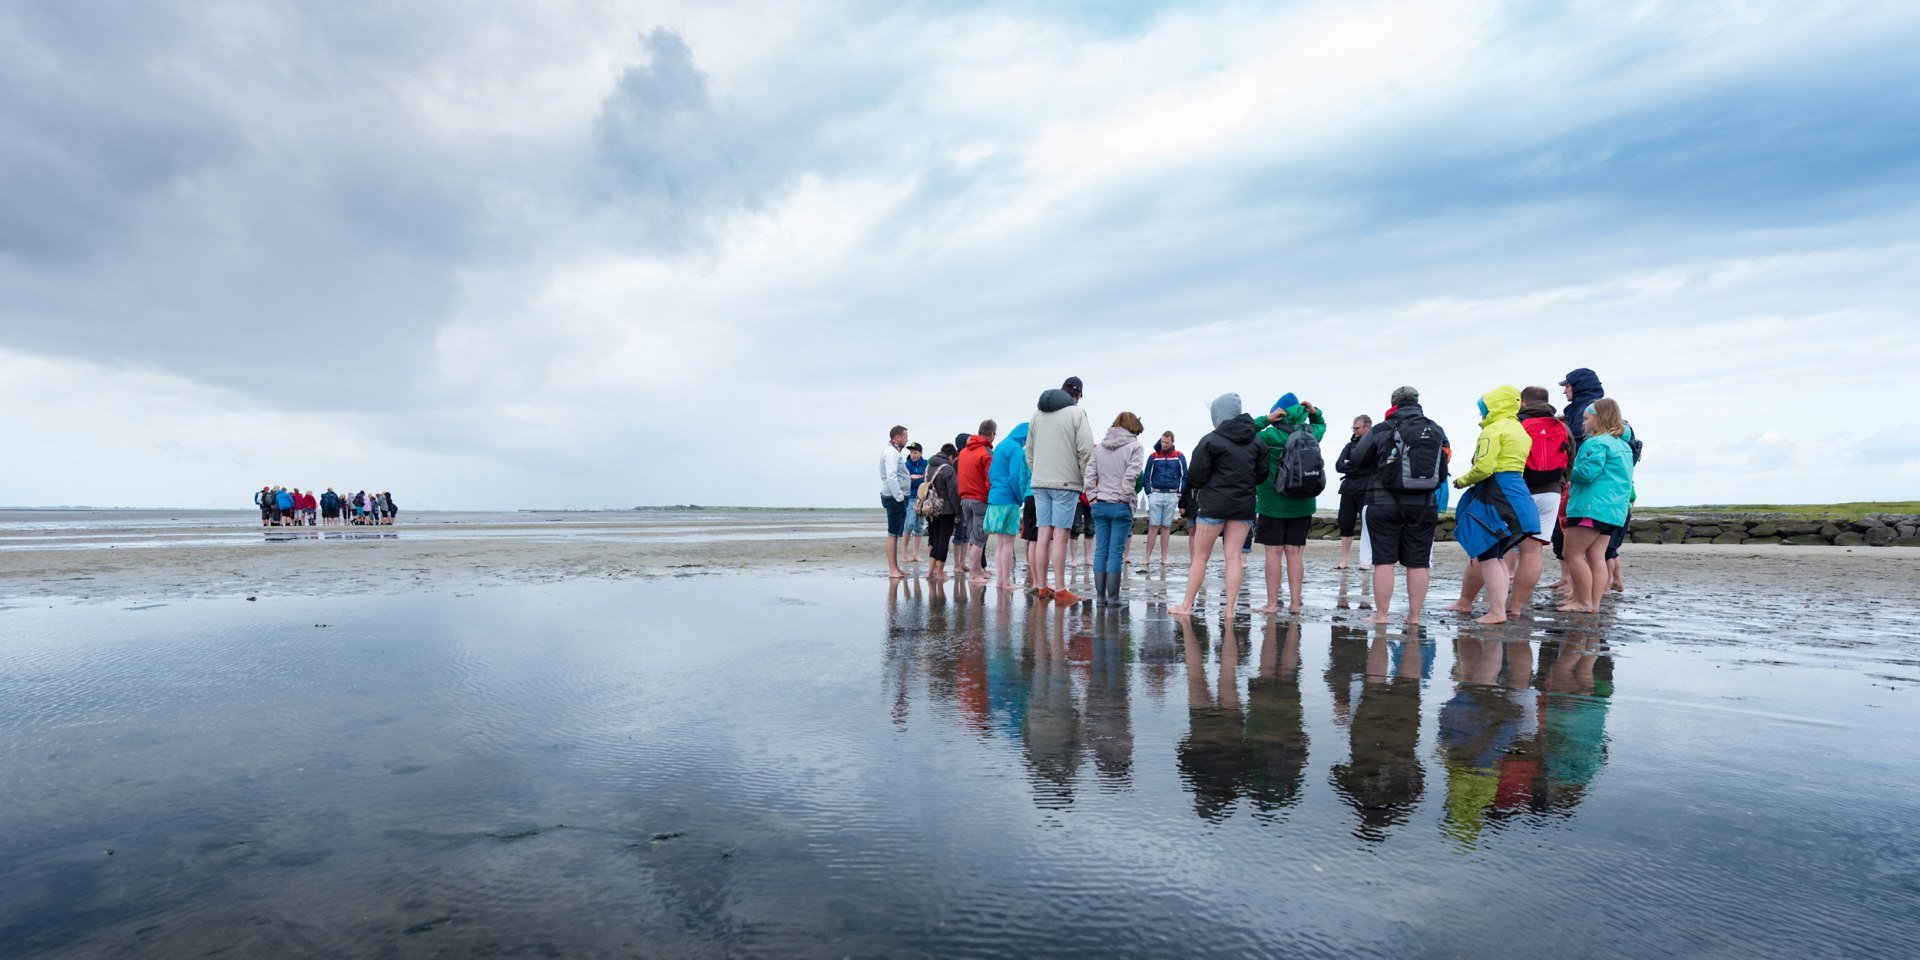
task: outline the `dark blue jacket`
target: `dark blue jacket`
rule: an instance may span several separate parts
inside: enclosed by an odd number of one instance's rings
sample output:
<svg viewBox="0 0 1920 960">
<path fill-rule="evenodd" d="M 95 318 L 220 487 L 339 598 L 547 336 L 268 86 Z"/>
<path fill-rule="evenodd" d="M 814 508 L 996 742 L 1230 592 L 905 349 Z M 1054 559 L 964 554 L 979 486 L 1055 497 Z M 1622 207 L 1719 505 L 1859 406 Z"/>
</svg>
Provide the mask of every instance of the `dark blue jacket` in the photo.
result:
<svg viewBox="0 0 1920 960">
<path fill-rule="evenodd" d="M 1175 449 L 1171 450 L 1172 456 L 1163 456 L 1162 441 L 1156 441 L 1153 453 L 1148 457 L 1142 482 L 1147 492 L 1183 492 L 1186 484 L 1187 466 L 1186 457 Z"/>
<path fill-rule="evenodd" d="M 1566 375 L 1566 384 L 1572 388 L 1573 394 L 1565 409 L 1566 424 L 1576 447 L 1584 440 L 1584 427 L 1585 408 L 1605 395 L 1601 382 L 1593 370 L 1587 368 L 1578 368 Z"/>
</svg>

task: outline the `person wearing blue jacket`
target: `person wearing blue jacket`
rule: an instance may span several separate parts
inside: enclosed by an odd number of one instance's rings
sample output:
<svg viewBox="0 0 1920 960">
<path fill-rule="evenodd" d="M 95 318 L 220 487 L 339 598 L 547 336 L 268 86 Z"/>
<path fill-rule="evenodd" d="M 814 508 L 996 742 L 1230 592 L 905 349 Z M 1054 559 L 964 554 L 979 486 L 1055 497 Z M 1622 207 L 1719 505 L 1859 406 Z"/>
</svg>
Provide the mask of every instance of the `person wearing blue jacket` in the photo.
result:
<svg viewBox="0 0 1920 960">
<path fill-rule="evenodd" d="M 1152 562 L 1153 550 L 1157 538 L 1160 548 L 1162 578 L 1169 558 L 1170 525 L 1187 487 L 1187 458 L 1175 447 L 1175 434 L 1170 430 L 1164 432 L 1156 443 L 1139 478 L 1139 486 L 1147 493 L 1149 521 L 1146 542 L 1146 553 L 1140 572 L 1145 573 Z"/>
<path fill-rule="evenodd" d="M 1014 586 L 1012 579 L 1014 541 L 1020 534 L 1022 505 L 1030 494 L 1031 477 L 1024 450 L 1029 432 L 1029 423 L 1021 423 L 1012 430 L 1006 441 L 994 448 L 989 475 L 989 491 L 985 530 L 995 538 L 995 582 L 1000 590 L 1011 590 Z"/>
<path fill-rule="evenodd" d="M 1625 438 L 1626 428 L 1617 402 L 1603 398 L 1584 408 L 1582 428 L 1585 438 L 1572 465 L 1565 538 L 1565 561 L 1573 586 L 1573 597 L 1557 609 L 1566 612 L 1598 613 L 1607 580 L 1606 552 L 1610 534 L 1626 524 L 1633 493 L 1633 452 Z"/>
<path fill-rule="evenodd" d="M 277 510 L 278 523 L 283 526 L 291 524 L 292 511 L 294 502 L 293 496 L 286 488 L 281 488 L 275 491 L 275 499 Z"/>
</svg>

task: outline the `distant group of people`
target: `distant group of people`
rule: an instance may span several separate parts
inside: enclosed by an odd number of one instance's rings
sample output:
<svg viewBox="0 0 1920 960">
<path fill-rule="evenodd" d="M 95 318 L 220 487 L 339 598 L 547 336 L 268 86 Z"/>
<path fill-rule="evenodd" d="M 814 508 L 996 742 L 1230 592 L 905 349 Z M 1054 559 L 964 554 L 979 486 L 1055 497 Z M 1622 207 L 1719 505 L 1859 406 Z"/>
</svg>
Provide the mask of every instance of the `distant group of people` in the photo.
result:
<svg viewBox="0 0 1920 960">
<path fill-rule="evenodd" d="M 1266 599 L 1256 612 L 1278 613 L 1285 586 L 1289 614 L 1301 612 L 1304 547 L 1329 473 L 1319 447 L 1327 428 L 1320 408 L 1286 392 L 1260 417 L 1246 412 L 1239 394 L 1222 394 L 1208 405 L 1214 429 L 1194 446 L 1190 462 L 1165 431 L 1148 452 L 1138 440 L 1145 428 L 1137 414 L 1123 410 L 1097 441 L 1081 404 L 1084 384 L 1074 376 L 1040 395 L 1035 412 L 1001 441 L 991 418 L 924 459 L 904 426 L 893 426 L 879 464 L 882 505 L 887 511 L 889 576 L 904 579 L 899 540 L 925 532 L 929 556 L 928 579 L 943 579 L 951 555 L 955 577 L 987 583 L 990 559 L 1000 590 L 1014 590 L 1014 542 L 1025 540 L 1026 589 L 1039 600 L 1069 605 L 1084 600 L 1067 587 L 1068 547 L 1078 529 L 1092 527 L 1095 603 L 1117 605 L 1138 497 L 1144 493 L 1148 515 L 1146 565 L 1157 541 L 1164 575 L 1173 515 L 1187 517 L 1189 564 L 1185 596 L 1169 613 L 1186 617 L 1197 601 L 1215 544 L 1225 543 L 1225 593 L 1230 603 L 1242 586 L 1245 553 L 1256 543 L 1264 548 Z M 1563 378 L 1564 415 L 1552 406 L 1546 387 L 1495 387 L 1478 400 L 1481 430 L 1468 469 L 1450 484 L 1460 491 L 1454 535 L 1470 559 L 1461 597 L 1450 609 L 1469 613 L 1483 591 L 1490 607 L 1480 623 L 1499 623 L 1519 613 L 1540 579 L 1547 545 L 1561 558 L 1558 610 L 1596 613 L 1609 584 L 1619 589 L 1617 554 L 1628 524 L 1641 445 L 1592 370 L 1580 368 Z M 1333 470 L 1340 474 L 1341 569 L 1348 566 L 1360 538 L 1360 565 L 1371 568 L 1376 623 L 1388 621 L 1395 567 L 1405 567 L 1410 623 L 1421 617 L 1439 511 L 1447 507 L 1452 449 L 1444 429 L 1426 415 L 1415 387 L 1392 390 L 1384 418 L 1357 417 Z"/>
<path fill-rule="evenodd" d="M 336 493 L 330 486 L 324 493 L 267 485 L 255 493 L 252 500 L 260 510 L 262 526 L 371 525 L 392 525 L 399 511 L 389 492 L 368 493 L 363 490 L 347 495 Z"/>
</svg>

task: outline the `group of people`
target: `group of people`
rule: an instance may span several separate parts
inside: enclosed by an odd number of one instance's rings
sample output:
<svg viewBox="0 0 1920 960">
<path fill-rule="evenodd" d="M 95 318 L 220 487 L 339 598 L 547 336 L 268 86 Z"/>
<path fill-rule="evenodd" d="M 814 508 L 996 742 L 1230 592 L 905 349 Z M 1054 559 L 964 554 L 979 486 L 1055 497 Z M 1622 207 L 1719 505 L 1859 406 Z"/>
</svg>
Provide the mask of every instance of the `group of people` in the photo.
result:
<svg viewBox="0 0 1920 960">
<path fill-rule="evenodd" d="M 1001 590 L 1023 586 L 1040 601 L 1071 605 L 1084 600 L 1067 587 L 1067 547 L 1080 516 L 1091 515 L 1095 603 L 1116 606 L 1138 498 L 1144 493 L 1148 509 L 1147 564 L 1158 541 L 1164 571 L 1173 515 L 1187 517 L 1189 564 L 1184 598 L 1168 612 L 1187 617 L 1198 599 L 1215 544 L 1225 544 L 1225 593 L 1230 603 L 1242 586 L 1245 553 L 1256 543 L 1264 549 L 1266 600 L 1255 612 L 1278 613 L 1284 590 L 1289 614 L 1301 612 L 1304 548 L 1328 473 L 1319 448 L 1327 427 L 1320 408 L 1288 391 L 1260 417 L 1248 413 L 1238 393 L 1221 394 L 1209 406 L 1213 429 L 1185 456 L 1166 431 L 1148 452 L 1139 439 L 1145 428 L 1137 414 L 1123 410 L 1097 441 L 1081 404 L 1084 384 L 1074 376 L 1041 394 L 1032 417 L 1001 439 L 991 418 L 922 461 L 904 426 L 894 426 L 880 461 L 881 501 L 887 512 L 889 576 L 906 578 L 898 550 L 912 515 L 924 520 L 932 579 L 945 578 L 950 555 L 955 558 L 954 576 L 986 584 L 990 560 Z M 1438 519 L 1451 487 L 1460 491 L 1454 535 L 1470 559 L 1461 597 L 1450 609 L 1469 612 L 1483 591 L 1490 607 L 1479 623 L 1499 623 L 1519 613 L 1540 579 L 1547 545 L 1561 558 L 1558 610 L 1596 613 L 1609 583 L 1618 584 L 1617 553 L 1628 524 L 1640 444 L 1593 371 L 1581 367 L 1562 380 L 1565 412 L 1555 411 L 1545 387 L 1496 387 L 1478 399 L 1481 432 L 1466 472 L 1451 477 L 1452 444 L 1409 385 L 1392 391 L 1384 418 L 1355 417 L 1351 438 L 1338 457 L 1342 569 L 1350 563 L 1355 539 L 1361 539 L 1361 566 L 1371 568 L 1376 623 L 1388 622 L 1396 567 L 1404 568 L 1410 623 L 1420 620 Z M 1014 583 L 1015 540 L 1026 541 L 1026 583 Z"/>
<path fill-rule="evenodd" d="M 259 509 L 262 526 L 373 525 L 392 525 L 399 512 L 389 492 L 370 493 L 363 490 L 347 495 L 338 494 L 330 487 L 323 493 L 269 485 L 254 493 L 253 500 Z"/>
</svg>

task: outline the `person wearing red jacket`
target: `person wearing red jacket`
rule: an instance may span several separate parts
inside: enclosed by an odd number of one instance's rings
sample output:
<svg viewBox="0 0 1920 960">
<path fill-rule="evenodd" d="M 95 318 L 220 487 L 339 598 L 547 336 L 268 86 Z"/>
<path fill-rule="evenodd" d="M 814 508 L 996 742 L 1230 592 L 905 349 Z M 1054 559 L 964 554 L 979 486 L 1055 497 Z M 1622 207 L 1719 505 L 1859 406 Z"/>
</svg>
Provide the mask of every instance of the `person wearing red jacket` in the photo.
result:
<svg viewBox="0 0 1920 960">
<path fill-rule="evenodd" d="M 970 563 L 963 562 L 963 567 L 972 571 L 971 582 L 985 584 L 985 519 L 990 488 L 989 473 L 993 458 L 993 442 L 997 435 L 997 424 L 993 419 L 983 420 L 958 457 L 957 482 L 961 505 L 961 521 L 967 533 L 967 542 L 970 548 Z"/>
</svg>

